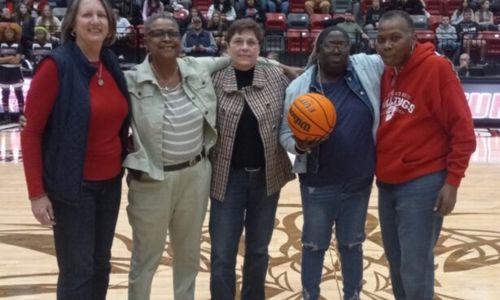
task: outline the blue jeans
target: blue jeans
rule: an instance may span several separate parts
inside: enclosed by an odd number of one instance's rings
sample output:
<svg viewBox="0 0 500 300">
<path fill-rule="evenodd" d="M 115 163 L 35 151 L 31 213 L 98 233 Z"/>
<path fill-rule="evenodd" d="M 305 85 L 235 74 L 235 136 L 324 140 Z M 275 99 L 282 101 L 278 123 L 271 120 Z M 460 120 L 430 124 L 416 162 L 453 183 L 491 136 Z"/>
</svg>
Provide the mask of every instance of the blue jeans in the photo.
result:
<svg viewBox="0 0 500 300">
<path fill-rule="evenodd" d="M 289 5 L 288 1 L 282 1 L 280 5 L 279 6 L 272 0 L 267 0 L 267 11 L 272 13 L 279 12 L 287 14 L 288 13 Z"/>
<path fill-rule="evenodd" d="M 245 229 L 245 251 L 241 299 L 254 300 L 265 300 L 265 281 L 268 265 L 268 247 L 273 233 L 276 210 L 280 192 L 267 196 L 266 189 L 265 171 L 248 171 L 236 169 L 230 169 L 229 179 L 226 189 L 226 194 L 223 202 L 211 198 L 209 230 L 211 239 L 211 275 L 210 282 L 211 298 L 219 300 L 235 300 L 235 287 L 236 279 L 235 270 L 239 243 L 243 228 Z"/>
<path fill-rule="evenodd" d="M 122 176 L 120 175 L 113 179 L 101 181 L 83 181 L 82 186 L 81 200 L 78 206 L 71 205 L 52 199 L 56 225 L 53 227 L 56 254 L 59 270 L 57 293 L 57 300 L 104 300 L 106 296 L 111 268 L 110 260 L 112 243 L 120 205 Z"/>
<path fill-rule="evenodd" d="M 420 177 L 401 184 L 385 184 L 377 181 L 379 192 L 379 217 L 385 254 L 388 259 L 393 291 L 396 300 L 432 300 L 434 293 L 434 258 L 433 251 L 441 230 L 443 218 L 433 211 L 437 196 L 444 183 L 446 172 L 442 171 Z"/>
<path fill-rule="evenodd" d="M 352 184 L 341 184 L 323 187 L 310 187 L 301 185 L 301 192 L 304 220 L 302 240 L 303 245 L 302 254 L 302 271 L 301 276 L 304 300 L 317 300 L 320 295 L 320 285 L 325 253 L 329 249 L 332 233 L 332 229 L 334 225 L 342 269 L 344 299 L 359 299 L 359 295 L 362 288 L 363 278 L 363 259 L 362 244 L 365 239 L 365 223 L 373 178 L 368 178 Z"/>
</svg>

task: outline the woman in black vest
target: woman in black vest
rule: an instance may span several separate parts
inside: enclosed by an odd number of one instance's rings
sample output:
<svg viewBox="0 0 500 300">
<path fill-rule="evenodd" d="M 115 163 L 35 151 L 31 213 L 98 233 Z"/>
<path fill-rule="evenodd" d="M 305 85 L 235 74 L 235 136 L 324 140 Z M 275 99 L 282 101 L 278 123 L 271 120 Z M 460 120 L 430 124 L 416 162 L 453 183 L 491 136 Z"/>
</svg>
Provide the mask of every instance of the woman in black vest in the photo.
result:
<svg viewBox="0 0 500 300">
<path fill-rule="evenodd" d="M 28 121 L 21 136 L 25 172 L 33 214 L 41 224 L 53 227 L 57 261 L 59 268 L 57 299 L 85 299 L 92 300 L 105 299 L 109 280 L 111 248 L 121 199 L 122 161 L 126 154 L 126 146 L 129 124 L 129 104 L 126 84 L 116 56 L 106 47 L 112 43 L 117 28 L 109 2 L 102 0 L 74 0 L 68 10 L 62 25 L 62 45 L 41 62 L 36 71 L 27 96 L 26 117 Z"/>
</svg>

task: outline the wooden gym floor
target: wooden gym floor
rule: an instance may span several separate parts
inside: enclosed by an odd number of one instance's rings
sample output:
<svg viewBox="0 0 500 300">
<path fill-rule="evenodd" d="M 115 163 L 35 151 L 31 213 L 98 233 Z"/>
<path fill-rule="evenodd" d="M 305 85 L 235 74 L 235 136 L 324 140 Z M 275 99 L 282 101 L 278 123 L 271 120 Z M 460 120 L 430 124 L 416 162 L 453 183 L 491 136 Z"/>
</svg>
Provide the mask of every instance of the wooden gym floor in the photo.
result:
<svg viewBox="0 0 500 300">
<path fill-rule="evenodd" d="M 453 214 L 446 218 L 436 252 L 436 292 L 439 299 L 470 300 L 500 300 L 500 136 L 498 131 L 483 130 L 478 132 L 478 147 L 459 192 L 459 199 Z M 51 230 L 37 224 L 31 213 L 26 191 L 22 166 L 18 130 L 14 127 L 4 126 L 0 133 L 0 299 L 55 299 L 57 271 Z M 266 291 L 268 299 L 301 299 L 300 270 L 300 231 L 302 224 L 298 184 L 295 180 L 283 189 L 276 218 L 276 225 L 270 249 L 270 264 L 267 278 Z M 383 254 L 377 217 L 377 189 L 373 188 L 366 229 L 367 239 L 364 245 L 364 284 L 362 299 L 393 299 L 391 292 L 386 261 Z M 122 202 L 113 248 L 112 269 L 108 299 L 126 299 L 131 243 L 131 232 L 125 212 L 126 202 L 126 186 L 124 186 Z M 160 266 L 153 283 L 152 299 L 172 299 L 171 257 L 167 246 Z M 326 255 L 323 272 L 322 295 L 323 299 L 339 299 L 335 278 L 340 278 L 335 250 Z M 203 229 L 202 254 L 196 292 L 196 299 L 209 299 L 209 265 L 210 243 L 206 224 Z M 238 260 L 237 273 L 241 275 L 242 254 L 241 250 Z M 238 285 L 242 281 L 238 275 Z"/>
</svg>

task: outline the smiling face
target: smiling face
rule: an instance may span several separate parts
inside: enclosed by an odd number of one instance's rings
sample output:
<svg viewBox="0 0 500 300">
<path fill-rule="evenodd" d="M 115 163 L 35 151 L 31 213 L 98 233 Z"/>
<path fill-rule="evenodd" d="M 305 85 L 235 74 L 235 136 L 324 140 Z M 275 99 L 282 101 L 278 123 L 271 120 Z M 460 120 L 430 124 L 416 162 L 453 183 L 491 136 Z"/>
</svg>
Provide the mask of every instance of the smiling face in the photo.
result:
<svg viewBox="0 0 500 300">
<path fill-rule="evenodd" d="M 318 54 L 317 58 L 321 69 L 324 73 L 329 74 L 335 76 L 344 72 L 345 72 L 347 66 L 349 54 L 350 46 L 350 41 L 343 33 L 339 31 L 334 30 L 329 32 L 325 38 L 318 45 Z"/>
<path fill-rule="evenodd" d="M 379 23 L 379 30 L 376 44 L 378 53 L 380 54 L 385 64 L 391 66 L 398 68 L 402 67 L 410 57 L 413 49 L 416 43 L 416 35 L 410 28 L 404 19 L 398 16 L 384 20 Z"/>
<path fill-rule="evenodd" d="M 180 54 L 181 50 L 180 39 L 181 36 L 178 27 L 173 20 L 164 18 L 158 18 L 147 28 L 145 28 L 146 44 L 147 47 L 153 60 L 160 60 L 164 59 L 171 60 L 177 58 Z"/>
<path fill-rule="evenodd" d="M 109 35 L 109 23 L 107 14 L 102 3 L 98 0 L 82 0 L 79 5 L 74 24 L 73 30 L 76 36 L 76 43 L 80 46 L 98 44 L 102 45 L 104 41 Z"/>
<path fill-rule="evenodd" d="M 240 70 L 248 70 L 254 67 L 257 62 L 257 59 L 260 53 L 260 44 L 258 38 L 253 30 L 246 29 L 240 32 L 236 32 L 230 39 L 228 49 L 228 53 L 234 68 Z"/>
</svg>

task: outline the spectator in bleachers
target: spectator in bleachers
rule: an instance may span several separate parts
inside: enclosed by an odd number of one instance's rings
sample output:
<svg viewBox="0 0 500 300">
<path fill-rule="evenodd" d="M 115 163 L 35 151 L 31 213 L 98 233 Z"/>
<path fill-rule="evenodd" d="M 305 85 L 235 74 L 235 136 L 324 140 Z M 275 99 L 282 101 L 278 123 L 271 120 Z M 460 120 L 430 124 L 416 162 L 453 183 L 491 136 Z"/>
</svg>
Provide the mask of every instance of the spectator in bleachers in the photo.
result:
<svg viewBox="0 0 500 300">
<path fill-rule="evenodd" d="M 200 11 L 198 8 L 193 6 L 192 8 L 191 6 L 190 12 L 185 22 L 187 22 L 188 26 L 187 26 L 189 30 L 191 26 L 191 21 L 193 17 L 197 16 L 201 18 L 202 22 L 202 27 L 205 28 L 207 27 L 207 21 L 204 16 Z M 218 12 L 220 13 L 220 11 Z M 220 15 L 222 14 L 218 14 Z"/>
<path fill-rule="evenodd" d="M 420 0 L 403 0 L 402 3 L 402 10 L 406 11 L 408 14 L 413 15 L 426 15 L 425 11 L 425 7 L 424 3 Z"/>
<path fill-rule="evenodd" d="M 466 53 L 470 55 L 471 48 L 479 48 L 480 52 L 480 56 L 481 62 L 485 62 L 485 55 L 486 41 L 482 37 L 480 33 L 480 27 L 478 23 L 473 20 L 473 12 L 471 8 L 465 8 L 464 11 L 463 21 L 457 25 L 457 32 L 458 36 L 462 39 L 463 46 Z"/>
<path fill-rule="evenodd" d="M 259 10 L 258 10 L 256 5 L 255 0 L 245 0 L 245 6 L 246 6 L 243 17 L 246 17 L 251 18 L 257 21 L 262 21 L 262 17 L 260 14 Z"/>
<path fill-rule="evenodd" d="M 131 24 L 128 19 L 122 16 L 121 13 L 120 8 L 114 7 L 113 10 L 114 17 L 116 21 L 116 37 L 117 39 L 121 39 L 126 37 L 130 30 Z"/>
<path fill-rule="evenodd" d="M 223 35 L 225 31 L 227 31 L 228 27 L 226 22 L 221 18 L 221 14 L 219 11 L 215 11 L 212 16 L 212 18 L 208 21 L 207 30 L 212 33 L 217 45 L 218 51 L 217 55 L 219 55 L 221 51 L 222 45 L 224 37 Z"/>
<path fill-rule="evenodd" d="M 23 53 L 21 41 L 22 29 L 17 23 L 7 23 L 3 28 L 0 36 L 2 40 L 0 47 L 0 85 L 2 92 L 3 116 L 2 123 L 10 123 L 9 105 L 10 89 L 11 85 L 14 89 L 17 100 L 19 112 L 22 114 L 24 110 L 24 97 L 22 89 L 24 80 L 21 71 L 21 64 Z"/>
<path fill-rule="evenodd" d="M 0 22 L 7 22 L 5 23 L 11 22 L 15 22 L 14 17 L 11 12 L 7 7 L 6 7 L 2 9 L 2 12 L 0 16 Z"/>
<path fill-rule="evenodd" d="M 215 39 L 209 31 L 205 30 L 202 26 L 201 18 L 197 16 L 192 18 L 191 23 L 191 29 L 188 29 L 182 38 L 181 43 L 182 48 L 183 52 L 188 55 L 196 57 L 209 56 L 214 56 L 217 51 L 217 47 Z"/>
<path fill-rule="evenodd" d="M 31 49 L 34 36 L 35 19 L 32 17 L 27 5 L 22 3 L 16 8 L 15 19 L 16 23 L 21 26 L 22 30 L 21 45 L 22 43 L 24 54 L 29 56 L 29 49 Z"/>
<path fill-rule="evenodd" d="M 359 50 L 361 45 L 366 48 L 369 37 L 363 30 L 359 24 L 355 22 L 354 16 L 353 16 L 352 12 L 348 10 L 349 11 L 345 11 L 344 16 L 345 21 L 337 24 L 337 26 L 347 32 L 351 41 L 351 47 L 352 45 L 351 51 L 355 51 Z"/>
<path fill-rule="evenodd" d="M 380 0 L 373 0 L 371 5 L 368 10 L 365 17 L 364 28 L 366 30 L 377 30 L 378 26 L 378 21 L 385 11 L 385 9 L 384 8 L 380 6 Z"/>
<path fill-rule="evenodd" d="M 142 19 L 145 20 L 149 17 L 153 15 L 162 14 L 165 10 L 165 8 L 163 4 L 160 0 L 145 0 L 143 4 L 142 15 Z"/>
<path fill-rule="evenodd" d="M 306 12 L 310 15 L 314 14 L 315 12 L 320 13 L 329 13 L 332 9 L 332 4 L 331 0 L 307 0 L 305 3 L 305 8 Z"/>
<path fill-rule="evenodd" d="M 267 0 L 267 5 L 266 7 L 268 12 L 279 12 L 287 14 L 289 9 L 289 4 L 288 0 Z"/>
<path fill-rule="evenodd" d="M 490 2 L 489 0 L 485 0 L 481 5 L 479 9 L 475 12 L 475 20 L 479 25 L 481 30 L 486 30 L 490 29 L 490 26 L 493 27 L 494 21 L 493 17 L 493 13 L 490 10 Z"/>
<path fill-rule="evenodd" d="M 450 17 L 446 15 L 442 17 L 441 23 L 436 29 L 437 48 L 438 52 L 444 55 L 448 51 L 452 52 L 452 58 L 454 62 L 460 50 L 460 42 L 459 44 L 456 28 L 450 24 Z"/>
<path fill-rule="evenodd" d="M 207 14 L 208 19 L 210 19 L 215 10 L 222 12 L 221 13 L 222 18 L 226 20 L 228 24 L 232 22 L 236 19 L 236 14 L 235 9 L 231 2 L 231 0 L 213 0 L 213 4 L 209 7 Z"/>
<path fill-rule="evenodd" d="M 30 57 L 34 67 L 35 67 L 40 63 L 43 58 L 47 57 L 54 48 L 58 46 L 59 40 L 51 36 L 49 32 L 46 27 L 42 26 L 36 26 L 35 29 L 35 34 L 34 41 L 32 47 L 32 52 Z"/>
<path fill-rule="evenodd" d="M 142 24 L 143 21 L 140 6 L 133 0 L 122 0 L 122 1 L 119 7 L 121 12 L 122 16 L 128 19 L 131 24 L 135 26 L 141 24 Z"/>
<path fill-rule="evenodd" d="M 460 56 L 459 60 L 459 64 L 457 68 L 456 69 L 457 72 L 460 77 L 469 77 L 470 73 L 469 74 L 470 63 L 471 65 L 470 55 L 466 53 L 462 53 Z"/>
<path fill-rule="evenodd" d="M 38 18 L 36 22 L 36 26 L 43 26 L 48 29 L 49 33 L 53 36 L 60 33 L 61 25 L 61 23 L 59 19 L 52 14 L 52 8 L 48 5 L 46 5 L 43 9 L 41 14 Z"/>
<path fill-rule="evenodd" d="M 461 22 L 463 21 L 463 14 L 465 9 L 470 7 L 467 0 L 463 0 L 462 2 L 462 6 L 454 10 L 454 11 L 451 17 L 451 23 L 454 27 L 455 26 Z"/>
</svg>

